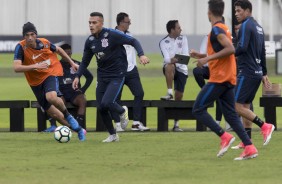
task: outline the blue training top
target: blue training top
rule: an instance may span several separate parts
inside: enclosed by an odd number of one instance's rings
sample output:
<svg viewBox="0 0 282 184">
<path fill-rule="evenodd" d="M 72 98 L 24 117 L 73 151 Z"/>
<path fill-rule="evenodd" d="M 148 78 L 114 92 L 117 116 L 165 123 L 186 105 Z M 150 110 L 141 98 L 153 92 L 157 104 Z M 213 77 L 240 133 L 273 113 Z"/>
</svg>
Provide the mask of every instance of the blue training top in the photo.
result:
<svg viewBox="0 0 282 184">
<path fill-rule="evenodd" d="M 238 34 L 238 43 L 236 49 L 235 55 L 237 58 L 238 75 L 242 74 L 243 75 L 254 78 L 258 78 L 257 77 L 261 78 L 262 76 L 267 74 L 266 64 L 265 51 L 264 33 L 263 28 L 252 18 L 254 17 L 248 17 L 247 19 L 243 21 Z"/>
<path fill-rule="evenodd" d="M 96 58 L 97 62 L 97 79 L 102 78 L 124 77 L 127 70 L 127 65 L 128 65 L 126 53 L 125 49 L 123 45 L 125 44 L 132 45 L 136 49 L 138 56 L 144 55 L 143 49 L 138 41 L 134 38 L 128 35 L 122 33 L 113 29 L 103 28 L 97 38 L 93 35 L 89 36 L 85 43 L 83 56 L 81 64 L 77 73 L 77 76 L 80 77 L 85 69 L 87 68 L 94 54 Z"/>
</svg>

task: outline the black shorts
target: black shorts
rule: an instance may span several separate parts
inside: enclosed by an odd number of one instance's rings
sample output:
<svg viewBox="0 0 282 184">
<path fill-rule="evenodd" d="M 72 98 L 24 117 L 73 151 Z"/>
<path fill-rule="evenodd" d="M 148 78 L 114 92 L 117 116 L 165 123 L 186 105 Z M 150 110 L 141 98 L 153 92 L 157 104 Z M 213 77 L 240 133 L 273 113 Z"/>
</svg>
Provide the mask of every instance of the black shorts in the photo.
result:
<svg viewBox="0 0 282 184">
<path fill-rule="evenodd" d="M 261 83 L 261 78 L 252 78 L 241 75 L 237 77 L 237 84 L 235 88 L 235 101 L 242 104 L 250 104 L 254 99 L 258 89 Z"/>
<path fill-rule="evenodd" d="M 186 83 L 188 76 L 189 75 L 186 75 L 180 72 L 175 69 L 174 82 L 174 90 L 176 90 L 183 93 L 185 88 Z M 163 68 L 163 73 L 165 76 L 165 65 Z"/>
<path fill-rule="evenodd" d="M 49 109 L 51 105 L 47 100 L 46 97 L 46 93 L 49 92 L 53 91 L 57 92 L 58 95 L 59 93 L 59 85 L 58 78 L 54 76 L 50 76 L 46 78 L 40 85 L 36 86 L 31 86 L 31 88 L 36 97 L 36 98 L 38 102 L 45 111 Z"/>
<path fill-rule="evenodd" d="M 75 98 L 79 95 L 83 94 L 84 93 L 80 90 L 75 90 L 72 88 L 69 88 L 65 89 L 61 89 L 62 94 L 66 102 L 73 102 Z"/>
</svg>

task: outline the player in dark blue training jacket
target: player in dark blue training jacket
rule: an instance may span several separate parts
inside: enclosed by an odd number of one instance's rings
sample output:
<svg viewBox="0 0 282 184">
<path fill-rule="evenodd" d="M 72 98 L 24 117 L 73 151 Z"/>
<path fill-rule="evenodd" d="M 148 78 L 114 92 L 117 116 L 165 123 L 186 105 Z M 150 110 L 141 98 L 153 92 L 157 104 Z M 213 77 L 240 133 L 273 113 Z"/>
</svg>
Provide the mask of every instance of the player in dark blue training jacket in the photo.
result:
<svg viewBox="0 0 282 184">
<path fill-rule="evenodd" d="M 253 100 L 260 85 L 262 80 L 264 86 L 268 89 L 271 85 L 267 75 L 265 52 L 264 33 L 263 28 L 256 22 L 252 16 L 252 4 L 247 0 L 239 0 L 235 2 L 235 15 L 239 23 L 242 23 L 238 33 L 238 41 L 235 54 L 237 58 L 237 69 L 238 67 L 237 84 L 235 90 L 236 110 L 243 118 L 244 126 L 250 138 L 251 138 L 251 134 L 252 122 L 260 127 L 263 135 L 264 141 L 263 145 L 267 145 L 271 138 L 272 133 L 275 127 L 271 124 L 263 122 L 256 114 L 250 110 L 250 105 Z M 232 149 L 237 149 L 244 148 L 244 146 L 241 142 L 239 145 Z"/>
<path fill-rule="evenodd" d="M 102 13 L 96 12 L 90 13 L 89 24 L 91 34 L 85 42 L 84 50 L 82 62 L 77 73 L 77 77 L 73 80 L 73 87 L 75 90 L 78 86 L 79 78 L 82 74 L 89 64 L 94 54 L 97 62 L 97 77 L 96 98 L 98 103 L 98 107 L 104 123 L 110 135 L 107 139 L 103 140 L 103 142 L 114 142 L 120 140 L 113 126 L 111 116 L 109 111 L 116 112 L 120 115 L 121 123 L 128 124 L 128 111 L 126 106 L 120 106 L 116 101 L 116 99 L 119 94 L 124 82 L 124 77 L 127 70 L 127 58 L 125 49 L 123 45 L 125 44 L 132 45 L 136 50 L 141 64 L 145 64 L 149 63 L 149 59 L 145 56 L 142 48 L 139 42 L 134 38 L 113 29 L 108 29 L 103 27 L 104 18 Z"/>
</svg>

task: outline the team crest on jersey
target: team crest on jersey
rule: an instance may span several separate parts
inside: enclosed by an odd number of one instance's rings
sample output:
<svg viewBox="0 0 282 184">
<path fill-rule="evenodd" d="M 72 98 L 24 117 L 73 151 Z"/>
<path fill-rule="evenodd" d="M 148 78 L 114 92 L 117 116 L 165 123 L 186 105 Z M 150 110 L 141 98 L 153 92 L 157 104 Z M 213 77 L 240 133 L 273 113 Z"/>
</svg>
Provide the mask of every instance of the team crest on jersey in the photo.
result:
<svg viewBox="0 0 282 184">
<path fill-rule="evenodd" d="M 167 43 L 171 42 L 169 40 L 165 40 L 165 43 L 169 44 Z"/>
<path fill-rule="evenodd" d="M 91 41 L 95 40 L 94 39 L 94 36 L 90 36 L 89 39 Z"/>
<path fill-rule="evenodd" d="M 109 43 L 108 45 L 108 39 L 105 38 L 101 40 L 102 43 L 102 47 L 108 47 Z"/>
<path fill-rule="evenodd" d="M 178 44 L 177 42 L 178 48 L 182 48 L 182 43 L 180 41 Z"/>
<path fill-rule="evenodd" d="M 182 36 L 180 36 L 176 39 L 180 40 L 183 40 Z"/>
<path fill-rule="evenodd" d="M 48 43 L 47 45 L 46 43 L 45 48 L 47 48 L 48 50 L 49 46 Z"/>
<path fill-rule="evenodd" d="M 107 37 L 109 33 L 107 32 L 105 32 L 103 36 L 106 37 Z"/>
</svg>

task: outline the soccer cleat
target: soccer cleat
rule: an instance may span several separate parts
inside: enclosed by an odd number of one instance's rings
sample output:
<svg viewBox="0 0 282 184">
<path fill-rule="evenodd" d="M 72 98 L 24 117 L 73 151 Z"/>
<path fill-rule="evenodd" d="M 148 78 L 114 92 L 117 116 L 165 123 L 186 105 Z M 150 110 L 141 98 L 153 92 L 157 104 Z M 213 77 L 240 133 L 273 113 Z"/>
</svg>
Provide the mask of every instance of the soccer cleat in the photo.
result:
<svg viewBox="0 0 282 184">
<path fill-rule="evenodd" d="M 57 127 L 58 126 L 53 125 L 48 128 L 42 131 L 43 132 L 54 132 Z"/>
<path fill-rule="evenodd" d="M 268 144 L 271 138 L 273 132 L 275 128 L 275 126 L 271 124 L 267 123 L 264 123 L 262 127 L 261 128 L 261 134 L 263 135 L 264 141 L 263 146 L 264 146 Z"/>
<path fill-rule="evenodd" d="M 81 128 L 78 132 L 78 137 L 80 141 L 85 141 L 86 140 L 86 136 L 87 132 L 85 129 Z"/>
<path fill-rule="evenodd" d="M 219 138 L 221 138 L 220 149 L 220 150 L 217 155 L 218 158 L 219 156 L 219 158 L 223 156 L 228 150 L 231 145 L 235 140 L 235 137 L 232 135 L 226 132 Z"/>
<path fill-rule="evenodd" d="M 235 150 L 239 149 L 244 149 L 245 147 L 243 143 L 244 142 L 241 142 L 237 145 L 230 148 Z"/>
<path fill-rule="evenodd" d="M 172 130 L 172 131 L 177 132 L 183 132 L 183 130 L 177 126 L 174 126 Z"/>
<path fill-rule="evenodd" d="M 139 122 L 138 124 L 132 125 L 131 131 L 132 130 L 133 131 L 150 131 L 150 128 L 147 127 L 142 124 L 144 123 Z"/>
<path fill-rule="evenodd" d="M 121 125 L 117 125 L 116 123 L 116 132 L 124 132 L 125 130 L 121 128 Z"/>
<path fill-rule="evenodd" d="M 238 160 L 243 160 L 255 158 L 258 156 L 258 152 L 255 146 L 252 144 L 253 145 L 249 145 L 245 146 L 245 148 L 243 152 L 242 152 L 240 156 L 234 159 L 235 160 L 240 161 Z"/>
<path fill-rule="evenodd" d="M 172 94 L 168 94 L 165 96 L 163 96 L 159 99 L 164 100 L 173 100 L 173 95 Z"/>
<path fill-rule="evenodd" d="M 70 127 L 74 130 L 78 129 L 79 127 L 79 125 L 77 121 L 73 116 L 69 114 L 67 118 L 66 119 L 70 125 Z"/>
<path fill-rule="evenodd" d="M 125 110 L 125 112 L 121 115 L 120 116 L 121 128 L 124 129 L 127 127 L 129 121 L 128 114 L 128 108 L 126 106 L 122 106 Z"/>
<path fill-rule="evenodd" d="M 107 143 L 112 142 L 118 142 L 119 141 L 119 137 L 118 134 L 111 134 L 113 135 L 108 135 L 110 136 L 101 142 Z"/>
</svg>

